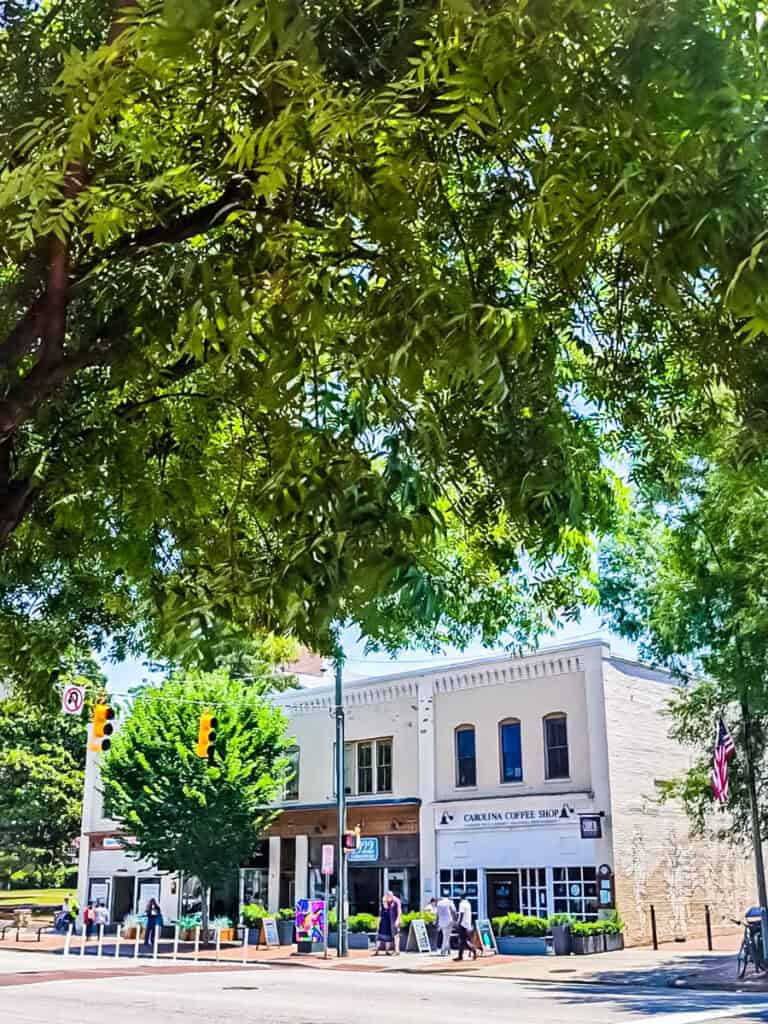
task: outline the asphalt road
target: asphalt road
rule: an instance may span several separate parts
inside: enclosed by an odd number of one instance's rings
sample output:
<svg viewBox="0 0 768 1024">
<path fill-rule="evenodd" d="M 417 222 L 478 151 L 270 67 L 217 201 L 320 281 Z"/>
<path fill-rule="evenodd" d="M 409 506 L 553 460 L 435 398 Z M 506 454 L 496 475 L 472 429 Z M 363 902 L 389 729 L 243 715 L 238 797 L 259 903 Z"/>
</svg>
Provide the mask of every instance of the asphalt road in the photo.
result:
<svg viewBox="0 0 768 1024">
<path fill-rule="evenodd" d="M 630 990 L 603 986 L 536 984 L 482 977 L 364 973 L 296 967 L 267 967 L 189 974 L 133 975 L 41 981 L 28 977 L 29 984 L 0 988 L 1 1019 L 12 1024 L 194 1024 L 236 1020 L 245 1024 L 476 1024 L 511 1022 L 515 1024 L 632 1024 L 706 1024 L 717 1021 L 768 1021 L 768 996 L 661 989 Z"/>
</svg>

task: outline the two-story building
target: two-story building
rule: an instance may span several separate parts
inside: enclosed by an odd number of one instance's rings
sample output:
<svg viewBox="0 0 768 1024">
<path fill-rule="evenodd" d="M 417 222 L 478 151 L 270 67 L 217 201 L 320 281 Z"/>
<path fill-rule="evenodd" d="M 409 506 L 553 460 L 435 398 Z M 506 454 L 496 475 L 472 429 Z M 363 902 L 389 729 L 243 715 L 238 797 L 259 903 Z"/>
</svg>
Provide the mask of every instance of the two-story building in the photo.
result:
<svg viewBox="0 0 768 1024">
<path fill-rule="evenodd" d="M 648 941 L 649 908 L 653 903 L 661 936 L 681 938 L 704 930 L 704 904 L 735 915 L 754 899 L 750 860 L 716 843 L 693 838 L 681 807 L 658 803 L 656 782 L 684 771 L 691 755 L 670 740 L 665 708 L 674 681 L 665 673 L 612 656 L 606 643 L 597 640 L 515 657 L 505 656 L 344 684 L 346 735 L 345 762 L 349 828 L 360 825 L 366 842 L 348 861 L 350 911 L 375 911 L 385 890 L 395 890 L 411 910 L 425 905 L 432 895 L 467 893 L 477 915 L 487 918 L 511 911 L 544 916 L 563 912 L 589 920 L 616 904 L 627 923 L 629 941 Z M 256 857 L 226 889 L 214 894 L 215 911 L 237 911 L 237 905 L 257 900 L 275 909 L 322 890 L 321 849 L 336 835 L 332 685 L 320 685 L 276 696 L 290 720 L 295 774 L 282 795 L 281 810 Z M 129 861 L 119 846 L 118 827 L 101 819 L 95 765 L 89 763 L 81 854 L 81 898 L 108 893 L 117 918 L 132 899 L 135 907 L 157 893 L 169 920 L 199 902 L 195 879 L 159 878 L 149 865 Z"/>
</svg>

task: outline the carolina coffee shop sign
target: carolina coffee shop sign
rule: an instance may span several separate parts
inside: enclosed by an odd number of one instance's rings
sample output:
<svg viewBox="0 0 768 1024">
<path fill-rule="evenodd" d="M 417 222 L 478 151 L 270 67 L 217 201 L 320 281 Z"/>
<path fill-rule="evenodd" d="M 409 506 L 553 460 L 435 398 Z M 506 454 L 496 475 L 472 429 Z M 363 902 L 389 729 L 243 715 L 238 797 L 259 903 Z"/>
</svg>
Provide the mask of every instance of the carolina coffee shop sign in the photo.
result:
<svg viewBox="0 0 768 1024">
<path fill-rule="evenodd" d="M 471 828 L 490 828 L 497 827 L 506 828 L 520 826 L 526 827 L 558 824 L 561 825 L 576 818 L 574 808 L 567 803 L 556 807 L 524 809 L 486 808 L 458 810 L 457 809 L 438 811 L 436 821 L 437 828 L 457 830 Z"/>
</svg>

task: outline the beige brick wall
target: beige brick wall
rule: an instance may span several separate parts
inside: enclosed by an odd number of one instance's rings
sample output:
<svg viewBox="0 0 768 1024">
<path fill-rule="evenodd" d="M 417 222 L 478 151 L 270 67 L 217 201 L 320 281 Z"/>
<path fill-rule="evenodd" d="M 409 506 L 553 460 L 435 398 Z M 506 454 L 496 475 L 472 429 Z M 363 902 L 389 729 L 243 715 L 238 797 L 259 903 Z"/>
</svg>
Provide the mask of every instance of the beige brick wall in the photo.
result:
<svg viewBox="0 0 768 1024">
<path fill-rule="evenodd" d="M 659 941 L 699 938 L 705 934 L 704 906 L 710 904 L 714 932 L 730 927 L 728 917 L 740 917 L 746 907 L 756 902 L 752 860 L 744 851 L 720 842 L 692 837 L 683 807 L 678 803 L 658 804 L 655 781 L 680 775 L 691 763 L 693 754 L 668 738 L 670 721 L 665 709 L 673 688 L 657 674 L 618 659 L 605 660 L 604 671 L 617 906 L 626 923 L 628 944 L 650 943 L 650 905 L 655 906 Z"/>
</svg>

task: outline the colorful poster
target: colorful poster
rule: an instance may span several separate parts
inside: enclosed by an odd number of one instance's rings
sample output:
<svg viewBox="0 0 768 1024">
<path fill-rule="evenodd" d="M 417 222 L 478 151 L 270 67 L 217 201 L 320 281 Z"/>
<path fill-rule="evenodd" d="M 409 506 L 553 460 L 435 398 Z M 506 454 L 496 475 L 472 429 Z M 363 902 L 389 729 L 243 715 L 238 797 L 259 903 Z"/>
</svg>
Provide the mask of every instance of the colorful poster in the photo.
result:
<svg viewBox="0 0 768 1024">
<path fill-rule="evenodd" d="M 322 943 L 324 939 L 325 917 L 325 901 L 304 899 L 296 902 L 296 938 L 298 942 L 307 941 Z"/>
</svg>

